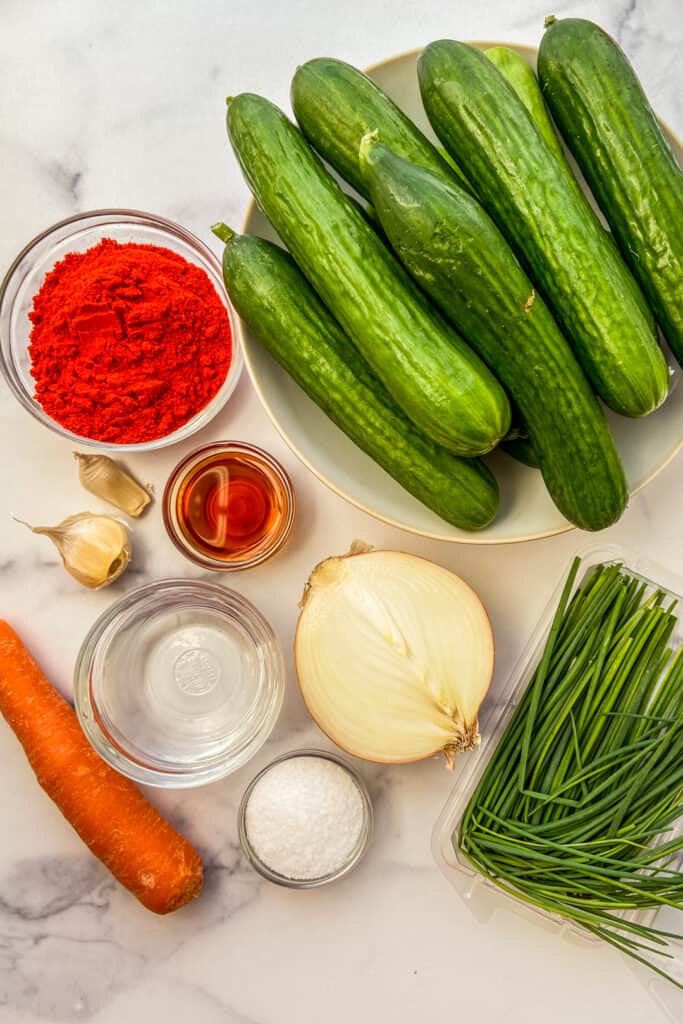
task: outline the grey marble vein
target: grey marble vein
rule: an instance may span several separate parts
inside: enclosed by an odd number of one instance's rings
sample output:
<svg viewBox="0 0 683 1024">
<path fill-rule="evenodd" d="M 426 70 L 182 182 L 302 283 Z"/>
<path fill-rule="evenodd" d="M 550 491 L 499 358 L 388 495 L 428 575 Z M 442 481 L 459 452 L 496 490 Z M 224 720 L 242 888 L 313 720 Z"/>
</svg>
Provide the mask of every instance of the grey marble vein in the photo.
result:
<svg viewBox="0 0 683 1024">
<path fill-rule="evenodd" d="M 623 12 L 618 18 L 615 33 L 615 38 L 619 43 L 623 43 L 624 32 L 629 28 L 629 23 L 638 6 L 638 0 L 629 0 Z"/>
</svg>

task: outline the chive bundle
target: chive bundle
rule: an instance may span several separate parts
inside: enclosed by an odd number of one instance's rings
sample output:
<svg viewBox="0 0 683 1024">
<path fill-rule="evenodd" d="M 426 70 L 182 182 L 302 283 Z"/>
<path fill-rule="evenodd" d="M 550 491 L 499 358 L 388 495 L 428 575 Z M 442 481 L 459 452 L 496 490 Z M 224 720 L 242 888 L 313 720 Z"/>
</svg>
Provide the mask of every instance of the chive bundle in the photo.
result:
<svg viewBox="0 0 683 1024">
<path fill-rule="evenodd" d="M 576 559 L 567 578 L 540 661 L 464 813 L 457 838 L 461 849 L 478 870 L 505 891 L 534 906 L 568 918 L 683 987 L 647 957 L 649 953 L 669 957 L 666 939 L 683 937 L 622 916 L 625 912 L 652 910 L 668 904 L 683 910 L 683 871 L 677 869 L 683 848 L 683 836 L 669 836 L 683 810 L 683 647 L 674 653 L 669 643 L 677 622 L 674 602 L 616 564 L 594 566 L 570 599 L 581 562 Z"/>
</svg>

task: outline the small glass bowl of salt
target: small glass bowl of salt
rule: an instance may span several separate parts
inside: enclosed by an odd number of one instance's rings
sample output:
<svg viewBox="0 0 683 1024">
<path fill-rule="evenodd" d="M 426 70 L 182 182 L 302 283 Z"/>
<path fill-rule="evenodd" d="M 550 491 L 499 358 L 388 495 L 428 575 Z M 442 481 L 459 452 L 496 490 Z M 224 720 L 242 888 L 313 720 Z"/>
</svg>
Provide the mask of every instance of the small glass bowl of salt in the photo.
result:
<svg viewBox="0 0 683 1024">
<path fill-rule="evenodd" d="M 252 867 L 266 879 L 289 888 L 304 889 L 322 886 L 343 876 L 353 869 L 363 856 L 372 835 L 373 819 L 372 804 L 364 782 L 350 764 L 332 753 L 315 749 L 301 749 L 281 755 L 259 772 L 246 789 L 238 813 L 239 836 L 242 848 Z"/>
</svg>

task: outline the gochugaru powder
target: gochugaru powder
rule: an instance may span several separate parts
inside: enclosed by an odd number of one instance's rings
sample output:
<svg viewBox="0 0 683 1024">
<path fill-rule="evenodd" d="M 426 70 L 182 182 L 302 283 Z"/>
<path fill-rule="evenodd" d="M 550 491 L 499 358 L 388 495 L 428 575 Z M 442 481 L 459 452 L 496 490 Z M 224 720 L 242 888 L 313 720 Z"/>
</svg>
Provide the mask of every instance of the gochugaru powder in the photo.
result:
<svg viewBox="0 0 683 1024">
<path fill-rule="evenodd" d="M 35 381 L 35 397 L 47 414 L 73 433 L 97 440 L 118 443 L 141 443 L 173 433 L 206 406 L 223 384 L 230 366 L 232 343 L 228 314 L 206 272 L 167 248 L 135 243 L 120 243 L 106 238 L 86 252 L 68 254 L 46 275 L 29 315 L 33 325 L 30 338 L 31 373 Z"/>
</svg>

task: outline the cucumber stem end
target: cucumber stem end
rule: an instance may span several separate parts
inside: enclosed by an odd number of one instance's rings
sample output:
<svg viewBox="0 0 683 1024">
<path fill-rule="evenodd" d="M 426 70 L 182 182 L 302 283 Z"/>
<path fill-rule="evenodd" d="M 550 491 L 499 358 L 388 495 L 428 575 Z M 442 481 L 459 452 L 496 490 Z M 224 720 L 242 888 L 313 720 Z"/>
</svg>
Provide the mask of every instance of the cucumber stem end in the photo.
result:
<svg viewBox="0 0 683 1024">
<path fill-rule="evenodd" d="M 359 154 L 361 161 L 368 156 L 372 149 L 379 141 L 379 133 L 377 129 L 366 132 L 362 137 L 359 148 Z"/>
<path fill-rule="evenodd" d="M 225 243 L 231 240 L 236 234 L 228 225 L 223 222 L 218 222 L 212 225 L 211 230 L 214 234 Z"/>
</svg>

